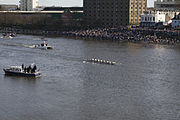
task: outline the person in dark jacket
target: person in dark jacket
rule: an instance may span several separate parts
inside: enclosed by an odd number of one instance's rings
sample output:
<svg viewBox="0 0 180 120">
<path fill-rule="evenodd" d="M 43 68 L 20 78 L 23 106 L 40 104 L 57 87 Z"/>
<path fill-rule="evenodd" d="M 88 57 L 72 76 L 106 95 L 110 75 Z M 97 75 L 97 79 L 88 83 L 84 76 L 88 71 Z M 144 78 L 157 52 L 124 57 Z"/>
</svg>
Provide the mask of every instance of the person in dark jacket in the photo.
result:
<svg viewBox="0 0 180 120">
<path fill-rule="evenodd" d="M 25 66 L 24 68 L 24 72 L 26 73 L 27 72 L 27 68 Z"/>
<path fill-rule="evenodd" d="M 27 73 L 31 73 L 32 72 L 32 68 L 30 64 L 29 66 L 28 69 L 29 72 Z"/>
<path fill-rule="evenodd" d="M 32 73 L 35 73 L 37 69 L 36 65 L 35 64 L 32 70 Z"/>
<path fill-rule="evenodd" d="M 22 70 L 24 70 L 24 64 L 22 64 Z"/>
</svg>

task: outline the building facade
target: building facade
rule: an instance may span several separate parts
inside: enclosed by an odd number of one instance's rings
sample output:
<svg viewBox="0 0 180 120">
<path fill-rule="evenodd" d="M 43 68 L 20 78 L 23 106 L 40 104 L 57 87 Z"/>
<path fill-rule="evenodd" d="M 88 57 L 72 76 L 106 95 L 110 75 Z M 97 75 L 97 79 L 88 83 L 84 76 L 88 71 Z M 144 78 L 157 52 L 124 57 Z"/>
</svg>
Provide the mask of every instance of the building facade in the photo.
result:
<svg viewBox="0 0 180 120">
<path fill-rule="evenodd" d="M 168 22 L 175 17 L 175 15 L 180 13 L 180 10 L 166 10 L 168 9 L 165 10 L 153 8 L 147 8 L 147 11 L 149 11 L 151 15 L 152 14 L 156 14 L 158 12 L 160 14 L 165 14 L 166 16 L 166 20 L 164 21 Z"/>
<path fill-rule="evenodd" d="M 161 24 L 161 25 L 165 24 L 166 20 L 166 15 L 162 13 L 161 14 L 158 10 L 156 13 L 151 13 L 148 11 L 144 13 L 141 15 L 141 26 L 148 27 L 156 26 Z"/>
<path fill-rule="evenodd" d="M 5 4 L 1 4 L 0 3 L 1 11 L 13 11 L 18 9 L 18 5 L 13 5 Z"/>
<path fill-rule="evenodd" d="M 163 10 L 180 10 L 180 0 L 157 0 L 154 2 L 154 6 L 156 9 Z"/>
<path fill-rule="evenodd" d="M 36 7 L 37 9 L 38 4 L 38 0 L 20 0 L 20 10 L 23 11 L 34 11 L 35 9 Z"/>
<path fill-rule="evenodd" d="M 176 15 L 172 20 L 172 24 L 171 24 L 173 28 L 180 28 L 180 14 L 178 15 Z"/>
<path fill-rule="evenodd" d="M 147 9 L 147 0 L 130 0 L 130 4 L 129 9 L 130 7 L 129 13 L 130 11 L 129 16 L 129 20 L 130 24 L 135 25 L 139 24 L 141 21 L 141 14 L 143 14 Z"/>
<path fill-rule="evenodd" d="M 123 26 L 127 26 L 133 24 L 139 24 L 140 22 L 140 15 L 144 12 L 146 11 L 147 5 L 147 0 L 84 0 L 84 11 L 85 19 L 87 24 L 97 26 L 95 25 L 109 27 Z"/>
</svg>

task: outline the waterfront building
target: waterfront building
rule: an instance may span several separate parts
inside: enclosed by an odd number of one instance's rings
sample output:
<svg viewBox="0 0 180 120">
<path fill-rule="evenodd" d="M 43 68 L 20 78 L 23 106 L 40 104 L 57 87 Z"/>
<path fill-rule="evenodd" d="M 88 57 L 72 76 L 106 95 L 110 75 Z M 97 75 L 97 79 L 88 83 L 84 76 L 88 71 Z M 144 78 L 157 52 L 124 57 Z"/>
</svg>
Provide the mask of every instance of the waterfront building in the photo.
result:
<svg viewBox="0 0 180 120">
<path fill-rule="evenodd" d="M 175 28 L 180 28 L 180 13 L 179 15 L 175 15 L 175 16 L 172 20 L 172 27 Z"/>
<path fill-rule="evenodd" d="M 163 10 L 174 10 L 172 11 L 176 10 L 180 10 L 180 0 L 157 0 L 154 2 L 154 6 L 156 9 Z"/>
<path fill-rule="evenodd" d="M 156 0 L 154 3 L 154 7 L 155 5 L 153 12 L 159 11 L 161 13 L 166 14 L 166 21 L 173 19 L 175 16 L 173 15 L 178 14 L 179 14 L 180 10 L 180 0 Z"/>
<path fill-rule="evenodd" d="M 43 11 L 45 7 L 46 6 L 37 6 L 35 9 L 34 7 L 34 11 Z"/>
<path fill-rule="evenodd" d="M 136 25 L 140 23 L 141 15 L 141 14 L 145 12 L 147 8 L 147 0 L 84 0 L 84 10 L 85 20 L 87 24 L 97 26 L 113 27 L 120 26 Z"/>
<path fill-rule="evenodd" d="M 152 14 L 154 14 L 158 12 L 160 14 L 165 14 L 166 16 L 166 20 L 165 21 L 167 22 L 174 18 L 175 16 L 175 14 L 179 14 L 180 12 L 180 10 L 171 10 L 163 9 L 165 10 L 153 8 L 147 8 L 147 12 L 148 11 Z"/>
<path fill-rule="evenodd" d="M 38 5 L 38 0 L 20 0 L 20 10 L 23 11 L 34 11 L 35 9 Z"/>
<path fill-rule="evenodd" d="M 0 4 L 1 10 L 2 11 L 13 11 L 18 9 L 18 5 L 4 4 Z"/>
<path fill-rule="evenodd" d="M 162 13 L 161 14 L 158 10 L 156 13 L 150 13 L 150 11 L 148 11 L 144 13 L 141 15 L 141 26 L 147 27 L 158 26 L 165 24 L 166 20 L 166 15 Z"/>
</svg>

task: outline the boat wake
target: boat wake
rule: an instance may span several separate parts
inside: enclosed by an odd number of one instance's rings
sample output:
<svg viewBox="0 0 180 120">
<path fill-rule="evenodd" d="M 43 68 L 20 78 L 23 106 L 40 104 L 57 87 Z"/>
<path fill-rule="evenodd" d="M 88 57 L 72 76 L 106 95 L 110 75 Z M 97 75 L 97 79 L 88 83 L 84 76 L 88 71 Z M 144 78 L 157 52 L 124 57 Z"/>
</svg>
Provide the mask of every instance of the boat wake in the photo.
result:
<svg viewBox="0 0 180 120">
<path fill-rule="evenodd" d="M 24 47 L 31 48 L 33 46 L 31 45 L 26 44 L 14 43 L 5 43 L 0 45 L 9 46 Z"/>
<path fill-rule="evenodd" d="M 99 64 L 104 65 L 102 64 L 107 65 L 113 65 L 117 66 L 123 64 L 119 62 L 115 62 L 106 60 L 94 59 L 90 59 L 78 58 L 74 56 L 58 55 L 56 55 L 48 53 L 47 55 L 46 53 L 46 57 L 48 54 L 48 56 L 52 56 L 52 58 L 59 58 L 64 59 L 68 61 L 74 61 L 81 62 L 87 64 L 85 63 L 89 64 L 87 63 L 95 64 Z M 23 47 L 27 48 L 31 48 L 33 49 L 37 47 L 34 45 L 25 44 L 15 43 L 4 43 L 6 44 L 2 44 L 0 45 L 8 46 Z M 16 51 L 19 50 L 17 51 L 22 51 L 18 49 L 16 49 Z M 31 52 L 31 53 L 34 51 L 26 51 L 27 52 Z M 36 54 L 39 52 L 35 52 Z M 12 48 L 11 48 L 11 49 L 15 50 Z M 43 55 L 40 53 L 39 53 L 39 54 Z M 24 51 L 26 50 L 23 50 Z"/>
<path fill-rule="evenodd" d="M 23 47 L 30 48 L 35 48 L 34 45 L 23 45 Z"/>
<path fill-rule="evenodd" d="M 7 46 L 12 46 L 19 47 L 32 48 L 37 48 L 36 45 L 23 44 L 19 43 L 4 43 L 3 45 L 3 43 L 0 45 Z"/>
</svg>

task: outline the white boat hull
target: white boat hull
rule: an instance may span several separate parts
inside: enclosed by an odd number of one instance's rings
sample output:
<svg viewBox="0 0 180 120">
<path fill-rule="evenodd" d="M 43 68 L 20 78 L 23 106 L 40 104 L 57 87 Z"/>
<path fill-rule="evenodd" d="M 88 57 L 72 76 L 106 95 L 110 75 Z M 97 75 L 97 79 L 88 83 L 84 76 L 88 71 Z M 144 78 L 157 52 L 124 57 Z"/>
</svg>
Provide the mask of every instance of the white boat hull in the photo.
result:
<svg viewBox="0 0 180 120">
<path fill-rule="evenodd" d="M 33 45 L 32 48 L 43 49 L 53 49 L 53 47 L 51 46 L 43 46 Z"/>
</svg>

